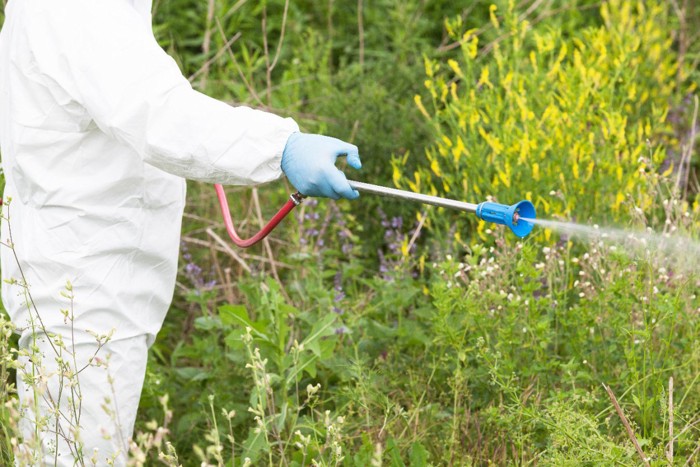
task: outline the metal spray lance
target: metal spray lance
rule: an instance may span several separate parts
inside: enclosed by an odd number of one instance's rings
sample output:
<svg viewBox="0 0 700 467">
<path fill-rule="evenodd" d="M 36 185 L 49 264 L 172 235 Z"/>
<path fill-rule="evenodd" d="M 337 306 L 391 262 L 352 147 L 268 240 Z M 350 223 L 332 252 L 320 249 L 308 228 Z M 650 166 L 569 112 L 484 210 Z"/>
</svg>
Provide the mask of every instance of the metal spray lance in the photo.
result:
<svg viewBox="0 0 700 467">
<path fill-rule="evenodd" d="M 352 188 L 358 191 L 408 201 L 431 205 L 473 213 L 479 218 L 486 221 L 508 226 L 518 237 L 524 237 L 532 231 L 534 224 L 528 219 L 536 219 L 536 214 L 534 206 L 529 200 L 524 200 L 510 206 L 492 202 L 483 202 L 476 204 L 396 189 L 350 180 L 349 183 Z M 260 231 L 248 239 L 241 239 L 237 234 L 234 228 L 223 186 L 217 184 L 215 187 L 224 219 L 227 232 L 234 243 L 240 247 L 248 247 L 255 244 L 267 236 L 290 211 L 303 202 L 304 196 L 299 192 L 292 194 L 286 203 Z"/>
</svg>

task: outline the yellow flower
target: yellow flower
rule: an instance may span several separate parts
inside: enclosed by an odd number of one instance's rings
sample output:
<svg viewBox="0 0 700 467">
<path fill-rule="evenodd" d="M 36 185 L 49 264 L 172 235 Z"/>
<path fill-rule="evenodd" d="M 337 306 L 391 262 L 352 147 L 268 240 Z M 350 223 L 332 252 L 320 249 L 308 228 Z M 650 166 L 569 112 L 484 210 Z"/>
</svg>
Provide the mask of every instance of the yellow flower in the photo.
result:
<svg viewBox="0 0 700 467">
<path fill-rule="evenodd" d="M 414 101 L 415 103 L 422 115 L 429 119 L 431 118 L 424 106 L 422 102 L 422 98 L 419 94 L 414 96 Z"/>
<path fill-rule="evenodd" d="M 485 85 L 492 89 L 494 87 L 492 83 L 490 82 L 489 77 L 489 68 L 485 66 L 485 67 L 482 68 L 480 77 L 477 86 L 480 86 Z"/>
<path fill-rule="evenodd" d="M 474 34 L 476 30 L 472 29 L 464 33 L 462 37 L 463 43 L 462 47 L 468 58 L 472 59 L 476 58 L 478 52 L 478 48 L 479 38 Z"/>
<path fill-rule="evenodd" d="M 455 165 L 462 154 L 467 154 L 466 148 L 461 137 L 459 136 L 458 135 L 456 144 L 452 149 L 452 153 Z"/>
<path fill-rule="evenodd" d="M 448 59 L 448 64 L 449 66 L 457 76 L 461 78 L 464 78 L 464 74 L 461 69 L 459 64 L 456 60 L 452 59 Z"/>
<path fill-rule="evenodd" d="M 437 68 L 437 65 L 433 62 L 427 58 L 424 59 L 425 73 L 427 77 L 432 78 L 434 76 L 434 72 Z"/>
<path fill-rule="evenodd" d="M 671 162 L 667 170 L 664 171 L 661 175 L 663 178 L 667 177 L 673 173 L 674 168 L 674 164 L 675 163 Z"/>
<path fill-rule="evenodd" d="M 498 19 L 495 13 L 497 10 L 497 6 L 494 4 L 492 4 L 489 9 L 490 20 L 495 29 L 500 29 L 500 24 Z"/>
<path fill-rule="evenodd" d="M 591 177 L 593 173 L 593 168 L 594 170 L 595 165 L 594 161 L 590 161 L 588 165 L 586 170 L 586 174 L 585 181 L 588 181 Z"/>
<path fill-rule="evenodd" d="M 478 131 L 487 143 L 492 149 L 495 155 L 499 154 L 503 151 L 504 147 L 500 140 L 496 136 L 488 134 L 482 127 L 479 127 Z"/>
<path fill-rule="evenodd" d="M 442 173 L 438 162 L 436 158 L 431 161 L 430 167 L 434 174 L 438 177 L 442 177 Z"/>
<path fill-rule="evenodd" d="M 529 55 L 530 62 L 532 67 L 535 72 L 537 72 L 539 68 L 538 69 L 537 57 L 534 51 L 531 51 Z"/>
<path fill-rule="evenodd" d="M 511 176 L 512 176 L 510 163 L 506 162 L 505 165 L 504 171 L 498 171 L 498 176 L 503 185 L 510 189 L 511 185 Z"/>
<path fill-rule="evenodd" d="M 409 255 L 408 242 L 408 238 L 404 238 L 401 245 L 401 250 L 402 256 L 406 257 Z"/>
</svg>

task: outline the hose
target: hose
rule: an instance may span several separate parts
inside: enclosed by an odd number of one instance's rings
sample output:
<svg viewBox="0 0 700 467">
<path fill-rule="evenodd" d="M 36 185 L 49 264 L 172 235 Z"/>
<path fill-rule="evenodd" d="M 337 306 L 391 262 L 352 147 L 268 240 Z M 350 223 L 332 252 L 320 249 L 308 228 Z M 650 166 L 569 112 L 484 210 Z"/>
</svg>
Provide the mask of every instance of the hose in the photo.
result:
<svg viewBox="0 0 700 467">
<path fill-rule="evenodd" d="M 291 195 L 289 200 L 283 206 L 261 230 L 251 237 L 247 239 L 243 239 L 239 237 L 234 228 L 225 192 L 223 186 L 219 184 L 215 184 L 215 188 L 227 232 L 232 241 L 239 247 L 247 248 L 257 243 L 264 238 L 297 206 L 302 202 L 304 196 L 297 192 Z"/>
</svg>

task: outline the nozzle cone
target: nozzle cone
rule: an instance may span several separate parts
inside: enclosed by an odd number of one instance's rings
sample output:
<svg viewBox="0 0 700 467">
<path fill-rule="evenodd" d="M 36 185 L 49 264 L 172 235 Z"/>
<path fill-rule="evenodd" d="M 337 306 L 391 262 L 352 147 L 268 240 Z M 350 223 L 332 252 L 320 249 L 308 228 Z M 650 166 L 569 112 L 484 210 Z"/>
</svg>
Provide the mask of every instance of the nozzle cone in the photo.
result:
<svg viewBox="0 0 700 467">
<path fill-rule="evenodd" d="M 499 224 L 508 226 L 518 237 L 525 237 L 532 231 L 534 224 L 526 220 L 536 218 L 536 214 L 534 206 L 530 201 L 524 200 L 511 206 L 490 202 L 483 202 L 478 205 L 476 211 L 476 215 L 481 219 Z"/>
</svg>

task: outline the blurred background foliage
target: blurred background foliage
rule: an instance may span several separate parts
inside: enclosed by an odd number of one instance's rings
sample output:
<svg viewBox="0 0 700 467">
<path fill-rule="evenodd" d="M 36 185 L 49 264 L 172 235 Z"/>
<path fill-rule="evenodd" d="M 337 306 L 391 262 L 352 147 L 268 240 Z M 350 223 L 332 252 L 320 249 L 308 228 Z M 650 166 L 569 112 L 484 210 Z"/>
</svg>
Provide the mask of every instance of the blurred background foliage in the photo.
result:
<svg viewBox="0 0 700 467">
<path fill-rule="evenodd" d="M 700 364 L 698 270 L 652 253 L 626 255 L 607 245 L 575 241 L 542 228 L 523 241 L 467 215 L 364 196 L 357 202 L 308 200 L 261 245 L 240 251 L 228 243 L 211 185 L 190 182 L 178 281 L 172 308 L 152 352 L 139 415 L 134 459 L 143 463 L 237 465 L 309 465 L 312 458 L 320 465 L 644 465 L 623 424 L 630 422 L 642 450 L 657 465 L 697 462 Z M 693 1 L 500 0 L 459 2 L 416 0 L 339 1 L 153 0 L 154 34 L 198 90 L 235 105 L 249 105 L 297 119 L 304 131 L 328 134 L 356 143 L 364 160 L 361 172 L 345 171 L 350 178 L 476 202 L 492 197 L 505 203 L 531 198 L 540 216 L 678 233 L 697 241 L 700 230 L 696 112 L 700 54 L 700 7 Z M 242 234 L 251 234 L 285 201 L 292 188 L 284 180 L 257 188 L 231 187 L 228 194 L 234 220 Z M 611 386 L 627 418 L 619 416 L 601 383 Z M 669 411 L 669 379 L 675 378 L 675 409 Z M 0 433 L 8 454 L 12 434 Z"/>
</svg>

